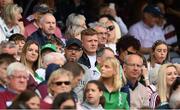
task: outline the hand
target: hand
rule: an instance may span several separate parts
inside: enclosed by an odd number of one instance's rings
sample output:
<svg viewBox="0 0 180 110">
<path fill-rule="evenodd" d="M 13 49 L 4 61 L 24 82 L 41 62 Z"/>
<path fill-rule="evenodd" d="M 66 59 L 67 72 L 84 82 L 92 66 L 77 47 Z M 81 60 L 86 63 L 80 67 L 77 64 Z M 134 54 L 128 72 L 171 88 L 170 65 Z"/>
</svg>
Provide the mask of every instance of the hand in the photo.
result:
<svg viewBox="0 0 180 110">
<path fill-rule="evenodd" d="M 149 75 L 148 72 L 147 68 L 143 65 L 142 70 L 142 74 L 145 79 L 147 79 Z"/>
</svg>

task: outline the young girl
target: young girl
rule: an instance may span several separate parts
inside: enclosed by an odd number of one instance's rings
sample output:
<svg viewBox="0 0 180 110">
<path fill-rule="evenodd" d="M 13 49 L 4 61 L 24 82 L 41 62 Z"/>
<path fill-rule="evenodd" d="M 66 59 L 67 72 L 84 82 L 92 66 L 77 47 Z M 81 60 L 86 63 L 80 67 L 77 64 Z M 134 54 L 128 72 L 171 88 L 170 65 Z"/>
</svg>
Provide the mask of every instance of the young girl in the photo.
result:
<svg viewBox="0 0 180 110">
<path fill-rule="evenodd" d="M 108 57 L 102 63 L 100 67 L 101 76 L 100 80 L 104 85 L 105 89 L 103 93 L 103 94 L 105 97 L 105 109 L 129 109 L 129 106 L 127 100 L 127 94 L 122 92 L 120 92 L 120 90 L 123 85 L 123 74 L 124 73 L 120 74 L 120 66 L 119 62 L 116 58 L 112 58 Z"/>
<path fill-rule="evenodd" d="M 101 85 L 103 85 L 100 81 L 94 80 L 92 80 L 88 82 L 85 89 L 84 94 L 84 102 L 82 104 L 82 109 L 84 110 L 88 109 L 86 110 L 91 109 L 104 110 L 103 108 L 104 104 L 103 101 L 105 100 L 103 94 L 103 86 Z"/>
<path fill-rule="evenodd" d="M 158 73 L 158 71 L 161 65 L 167 62 L 168 62 L 169 54 L 168 45 L 163 41 L 159 40 L 155 42 L 152 47 L 152 51 L 147 63 L 148 65 L 149 78 L 150 84 L 156 85 L 157 83 L 157 78 L 158 78 L 156 73 Z"/>
</svg>

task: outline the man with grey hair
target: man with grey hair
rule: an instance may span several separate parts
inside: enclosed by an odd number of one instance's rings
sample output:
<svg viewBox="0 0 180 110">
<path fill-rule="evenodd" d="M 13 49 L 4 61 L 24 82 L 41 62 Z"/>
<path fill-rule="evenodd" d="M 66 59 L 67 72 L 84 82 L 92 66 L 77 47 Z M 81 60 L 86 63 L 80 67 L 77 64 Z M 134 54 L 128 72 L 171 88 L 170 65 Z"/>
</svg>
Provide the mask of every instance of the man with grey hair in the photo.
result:
<svg viewBox="0 0 180 110">
<path fill-rule="evenodd" d="M 131 109 L 138 109 L 144 107 L 148 107 L 149 105 L 149 101 L 150 95 L 148 89 L 143 85 L 139 82 L 139 79 L 142 74 L 143 65 L 143 61 L 142 57 L 138 54 L 131 54 L 126 56 L 125 61 L 123 66 L 124 72 L 125 75 L 127 80 L 127 84 L 129 88 L 129 92 L 130 96 L 129 98 L 130 104 Z"/>
<path fill-rule="evenodd" d="M 43 67 L 36 70 L 36 74 L 37 73 L 39 77 L 40 75 L 43 79 L 44 81 L 45 79 L 45 69 L 46 69 L 48 65 L 53 63 L 54 64 L 61 65 L 59 66 L 65 65 L 63 64 L 67 61 L 66 60 L 63 54 L 61 53 L 55 52 L 51 52 L 42 57 L 42 63 Z M 38 84 L 39 83 L 43 81 L 37 80 Z"/>
<path fill-rule="evenodd" d="M 7 68 L 7 76 L 8 80 L 7 89 L 3 92 L 0 93 L 0 109 L 5 109 L 11 105 L 14 98 L 19 94 L 25 90 L 26 90 L 27 86 L 27 82 L 29 78 L 29 74 L 27 72 L 26 68 L 22 63 L 18 62 L 13 62 L 15 63 L 11 63 Z"/>
<path fill-rule="evenodd" d="M 40 45 L 40 46 L 44 45 L 49 42 L 50 39 L 52 39 L 56 38 L 55 34 L 53 33 L 55 33 L 56 25 L 56 20 L 54 16 L 50 13 L 47 13 L 43 15 L 40 20 L 39 29 L 33 33 L 32 32 L 31 36 L 28 37 L 27 40 L 32 40 L 37 41 Z"/>
<path fill-rule="evenodd" d="M 106 42 L 107 44 L 107 39 L 109 35 L 107 31 L 108 31 L 105 24 L 99 23 L 100 22 L 97 22 L 89 24 L 91 28 L 92 28 L 97 31 L 98 41 L 98 48 L 105 47 Z"/>
</svg>

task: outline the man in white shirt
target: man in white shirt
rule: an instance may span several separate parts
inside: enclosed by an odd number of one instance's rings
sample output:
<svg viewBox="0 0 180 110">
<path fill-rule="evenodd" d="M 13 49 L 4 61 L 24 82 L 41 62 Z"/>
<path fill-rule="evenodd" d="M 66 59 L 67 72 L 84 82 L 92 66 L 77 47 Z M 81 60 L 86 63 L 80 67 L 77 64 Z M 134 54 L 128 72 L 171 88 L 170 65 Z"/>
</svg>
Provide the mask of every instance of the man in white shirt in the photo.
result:
<svg viewBox="0 0 180 110">
<path fill-rule="evenodd" d="M 83 30 L 81 33 L 82 42 L 83 48 L 83 54 L 79 60 L 79 63 L 86 65 L 88 68 L 93 69 L 95 68 L 96 57 L 96 53 L 98 46 L 98 40 L 97 31 L 91 28 L 90 28 Z"/>
<path fill-rule="evenodd" d="M 144 54 L 149 54 L 151 52 L 151 48 L 154 42 L 158 40 L 165 40 L 164 37 L 164 33 L 162 29 L 158 26 L 157 25 L 157 21 L 159 16 L 163 16 L 163 15 L 158 8 L 151 5 L 149 5 L 145 7 L 143 11 L 143 16 L 142 20 L 131 26 L 129 30 L 129 34 L 135 36 L 135 38 L 136 38 L 140 41 L 141 45 L 141 47 L 140 51 Z"/>
</svg>

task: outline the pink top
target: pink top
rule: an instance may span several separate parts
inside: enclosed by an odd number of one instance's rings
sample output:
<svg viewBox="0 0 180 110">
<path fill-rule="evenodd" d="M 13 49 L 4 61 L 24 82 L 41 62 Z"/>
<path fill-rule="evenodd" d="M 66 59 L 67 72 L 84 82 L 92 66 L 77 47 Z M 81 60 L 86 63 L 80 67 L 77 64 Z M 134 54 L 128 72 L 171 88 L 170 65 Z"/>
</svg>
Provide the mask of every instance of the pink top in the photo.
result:
<svg viewBox="0 0 180 110">
<path fill-rule="evenodd" d="M 25 34 L 24 34 L 26 38 L 29 36 L 38 29 L 33 23 L 31 23 L 26 26 L 25 27 Z M 63 37 L 62 36 L 62 34 L 60 28 L 56 26 L 55 35 L 59 38 Z"/>
</svg>

